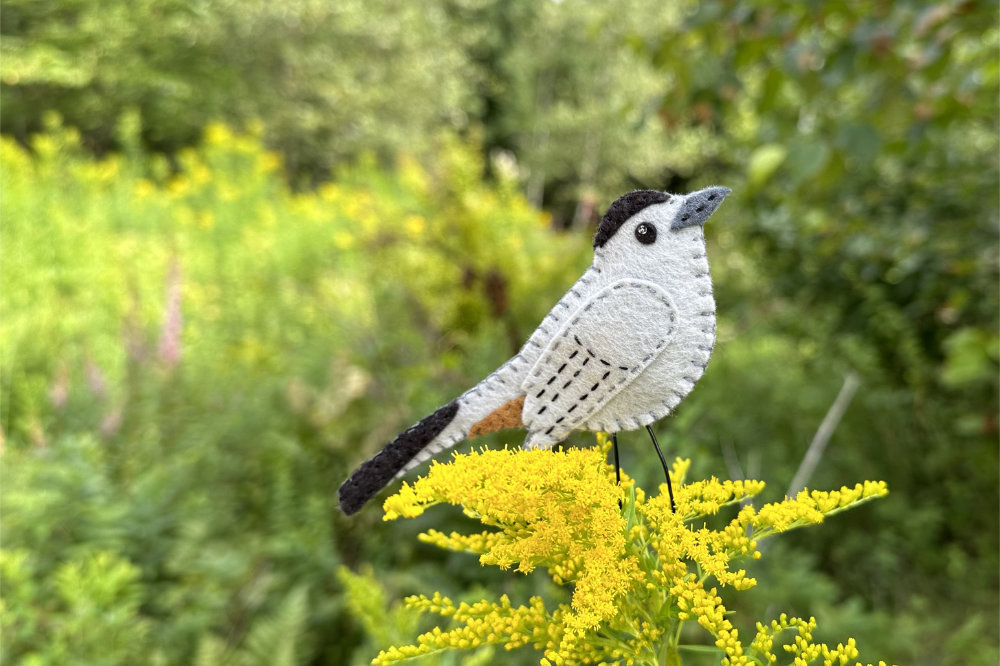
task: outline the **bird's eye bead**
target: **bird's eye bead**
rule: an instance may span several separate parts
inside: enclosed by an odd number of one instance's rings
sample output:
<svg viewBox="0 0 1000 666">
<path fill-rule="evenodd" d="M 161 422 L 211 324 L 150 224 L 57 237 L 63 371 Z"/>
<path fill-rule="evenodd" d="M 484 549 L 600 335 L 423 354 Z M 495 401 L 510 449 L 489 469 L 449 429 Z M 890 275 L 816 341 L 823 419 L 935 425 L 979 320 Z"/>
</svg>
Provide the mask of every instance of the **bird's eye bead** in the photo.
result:
<svg viewBox="0 0 1000 666">
<path fill-rule="evenodd" d="M 640 243 L 647 244 L 651 244 L 655 242 L 657 235 L 656 227 L 650 223 L 642 222 L 635 229 L 635 234 L 636 238 Z"/>
</svg>

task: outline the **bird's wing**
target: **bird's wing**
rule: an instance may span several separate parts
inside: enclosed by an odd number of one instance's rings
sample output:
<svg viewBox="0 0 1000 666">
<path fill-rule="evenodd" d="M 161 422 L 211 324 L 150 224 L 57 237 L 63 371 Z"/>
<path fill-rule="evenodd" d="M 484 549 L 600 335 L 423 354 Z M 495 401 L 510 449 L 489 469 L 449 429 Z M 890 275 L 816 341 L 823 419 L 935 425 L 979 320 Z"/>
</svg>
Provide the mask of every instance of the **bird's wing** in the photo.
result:
<svg viewBox="0 0 1000 666">
<path fill-rule="evenodd" d="M 606 286 L 583 304 L 550 341 L 522 384 L 525 397 L 522 419 L 529 432 L 526 447 L 547 447 L 559 441 L 594 414 L 612 398 L 627 387 L 666 347 L 675 328 L 676 309 L 665 290 L 653 283 L 640 280 L 622 280 Z M 609 429 L 616 430 L 615 424 L 606 424 Z"/>
</svg>

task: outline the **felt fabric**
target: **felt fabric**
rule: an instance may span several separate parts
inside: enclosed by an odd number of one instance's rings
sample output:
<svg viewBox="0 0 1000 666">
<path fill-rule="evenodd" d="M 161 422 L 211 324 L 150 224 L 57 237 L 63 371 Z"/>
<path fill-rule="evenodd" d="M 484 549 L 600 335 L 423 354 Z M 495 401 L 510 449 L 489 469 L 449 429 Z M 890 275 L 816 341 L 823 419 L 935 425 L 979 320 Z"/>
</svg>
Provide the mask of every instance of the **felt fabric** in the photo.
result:
<svg viewBox="0 0 1000 666">
<path fill-rule="evenodd" d="M 715 186 L 699 191 L 686 197 L 681 209 L 672 223 L 672 228 L 677 229 L 687 226 L 702 225 L 715 210 L 722 201 L 731 191 L 727 188 Z"/>
<path fill-rule="evenodd" d="M 492 412 L 485 418 L 473 425 L 468 434 L 470 438 L 504 429 L 519 427 L 523 425 L 522 414 L 524 403 L 524 396 L 506 403 Z"/>
<path fill-rule="evenodd" d="M 613 202 L 599 224 L 594 240 L 594 247 L 602 247 L 610 238 L 616 234 L 620 227 L 634 215 L 650 205 L 666 202 L 672 197 L 668 193 L 651 190 L 636 190 L 620 197 Z"/>
<path fill-rule="evenodd" d="M 521 386 L 526 394 L 523 419 L 529 433 L 527 447 L 548 447 L 561 440 L 604 407 L 611 399 L 635 380 L 665 348 L 674 328 L 676 310 L 666 292 L 654 283 L 638 280 L 622 280 L 603 288 L 587 301 L 551 340 Z"/>
<path fill-rule="evenodd" d="M 338 497 L 341 508 L 348 515 L 355 513 L 396 475 L 399 470 L 416 455 L 451 422 L 459 408 L 457 401 L 453 401 L 422 420 L 399 435 L 376 455 L 361 465 L 338 489 Z"/>
<path fill-rule="evenodd" d="M 706 369 L 715 341 L 715 306 L 702 226 L 729 192 L 727 188 L 713 187 L 684 196 L 646 190 L 628 193 L 611 204 L 595 235 L 595 261 L 546 316 L 518 353 L 475 387 L 401 435 L 358 469 L 340 489 L 341 507 L 351 514 L 390 481 L 463 439 L 523 424 L 528 430 L 525 447 L 548 447 L 562 440 L 573 430 L 616 432 L 641 428 L 669 414 L 694 386 Z"/>
</svg>

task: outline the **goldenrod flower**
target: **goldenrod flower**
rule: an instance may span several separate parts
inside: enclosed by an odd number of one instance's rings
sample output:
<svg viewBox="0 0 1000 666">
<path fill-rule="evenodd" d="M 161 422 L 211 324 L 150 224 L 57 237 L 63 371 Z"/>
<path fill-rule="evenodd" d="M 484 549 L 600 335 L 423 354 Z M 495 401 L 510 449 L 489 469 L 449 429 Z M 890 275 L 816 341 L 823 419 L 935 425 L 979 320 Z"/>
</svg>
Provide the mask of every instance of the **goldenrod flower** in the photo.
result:
<svg viewBox="0 0 1000 666">
<path fill-rule="evenodd" d="M 820 523 L 823 517 L 888 493 L 883 482 L 869 482 L 831 492 L 810 491 L 757 509 L 747 503 L 723 529 L 711 530 L 699 520 L 760 493 L 765 484 L 758 481 L 721 481 L 714 478 L 680 485 L 676 491 L 676 513 L 663 494 L 648 498 L 625 474 L 620 487 L 605 461 L 608 447 L 607 437 L 599 436 L 600 447 L 557 451 L 488 450 L 455 456 L 449 464 L 433 463 L 427 475 L 384 501 L 385 520 L 417 516 L 436 504 L 456 504 L 488 529 L 468 535 L 430 530 L 419 539 L 446 549 L 477 554 L 481 563 L 526 573 L 543 567 L 557 584 L 573 583 L 570 603 L 551 606 L 535 596 L 525 605 L 515 605 L 507 598 L 460 605 L 437 593 L 405 600 L 413 610 L 432 612 L 450 620 L 452 629 L 437 628 L 418 637 L 415 645 L 388 648 L 371 662 L 379 666 L 446 649 L 470 649 L 489 643 L 510 649 L 530 644 L 542 653 L 539 664 L 560 665 L 593 663 L 636 664 L 679 663 L 678 643 L 682 623 L 694 621 L 709 633 L 725 664 L 774 663 L 777 635 L 792 630 L 797 634 L 778 651 L 803 664 L 822 658 L 824 664 L 842 664 L 858 655 L 853 639 L 835 648 L 812 642 L 815 621 L 782 616 L 768 625 L 757 623 L 757 635 L 746 646 L 729 619 L 720 594 L 722 588 L 744 590 L 757 584 L 737 562 L 760 557 L 759 539 L 797 527 Z M 683 480 L 691 461 L 678 459 L 673 466 L 674 482 Z"/>
</svg>

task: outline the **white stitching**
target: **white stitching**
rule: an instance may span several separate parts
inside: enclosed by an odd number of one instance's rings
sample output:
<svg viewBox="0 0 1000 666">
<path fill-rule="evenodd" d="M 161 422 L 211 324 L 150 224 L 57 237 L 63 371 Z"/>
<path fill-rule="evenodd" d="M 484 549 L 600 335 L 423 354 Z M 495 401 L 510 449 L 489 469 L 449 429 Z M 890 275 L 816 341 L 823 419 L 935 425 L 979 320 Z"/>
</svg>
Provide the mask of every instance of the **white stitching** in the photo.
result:
<svg viewBox="0 0 1000 666">
<path fill-rule="evenodd" d="M 676 314 L 670 302 L 664 298 L 657 288 L 641 282 L 631 281 L 612 285 L 611 290 L 603 290 L 597 295 L 589 300 L 582 312 L 587 312 L 599 301 L 610 296 L 619 289 L 628 288 L 638 288 L 643 289 L 668 307 L 668 315 L 670 323 L 670 327 L 663 338 L 657 343 L 654 353 L 648 355 L 638 364 L 627 369 L 627 373 L 621 380 L 610 385 L 600 396 L 595 398 L 595 402 L 599 404 L 603 402 L 608 395 L 614 392 L 627 381 L 632 379 L 644 365 L 658 354 L 666 344 L 676 325 Z M 553 345 L 551 352 L 555 352 L 562 340 L 568 336 L 583 315 L 582 313 L 564 326 L 558 340 L 551 341 Z M 526 392 L 531 393 L 537 385 L 534 381 L 529 380 L 524 386 Z M 540 368 L 531 375 L 535 377 L 541 377 L 544 369 Z M 584 420 L 566 429 L 566 433 L 580 425 Z M 576 409 L 577 404 L 573 404 L 566 413 L 568 414 Z M 588 391 L 587 398 L 592 393 Z"/>
</svg>

